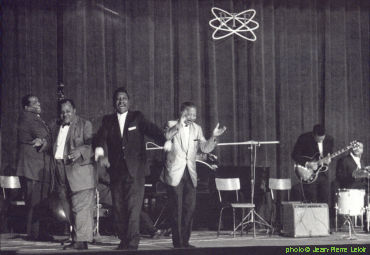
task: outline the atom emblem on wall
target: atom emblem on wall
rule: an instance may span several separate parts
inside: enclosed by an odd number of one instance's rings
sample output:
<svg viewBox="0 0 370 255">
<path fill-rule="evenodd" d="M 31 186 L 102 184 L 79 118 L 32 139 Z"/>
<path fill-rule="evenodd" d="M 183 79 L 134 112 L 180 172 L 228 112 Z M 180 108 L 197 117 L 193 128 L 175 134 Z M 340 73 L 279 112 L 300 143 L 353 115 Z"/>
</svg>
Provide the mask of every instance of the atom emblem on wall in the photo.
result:
<svg viewBox="0 0 370 255">
<path fill-rule="evenodd" d="M 253 20 L 257 12 L 253 9 L 249 9 L 239 13 L 230 13 L 214 6 L 211 10 L 215 18 L 209 21 L 210 26 L 215 29 L 212 35 L 213 40 L 217 40 L 222 39 L 234 34 L 239 36 L 244 39 L 251 41 L 256 41 L 257 38 L 254 32 L 259 26 L 258 22 Z"/>
</svg>

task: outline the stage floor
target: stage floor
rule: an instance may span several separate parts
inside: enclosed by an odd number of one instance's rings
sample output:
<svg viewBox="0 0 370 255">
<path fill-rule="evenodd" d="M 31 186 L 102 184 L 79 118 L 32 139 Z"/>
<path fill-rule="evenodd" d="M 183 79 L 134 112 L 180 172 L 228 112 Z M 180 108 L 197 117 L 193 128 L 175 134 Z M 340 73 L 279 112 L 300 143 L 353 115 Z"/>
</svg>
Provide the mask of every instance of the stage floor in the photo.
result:
<svg viewBox="0 0 370 255">
<path fill-rule="evenodd" d="M 268 235 L 264 232 L 258 231 L 256 238 L 250 233 L 248 235 L 233 237 L 230 231 L 223 231 L 218 239 L 215 231 L 193 231 L 191 239 L 191 244 L 197 247 L 194 249 L 187 249 L 186 254 L 208 254 L 208 250 L 212 249 L 213 254 L 247 254 L 270 254 L 288 254 L 287 249 L 290 247 L 303 247 L 310 246 L 312 250 L 315 246 L 319 247 L 323 246 L 328 247 L 366 247 L 366 253 L 355 253 L 358 254 L 369 254 L 370 240 L 370 234 L 362 232 L 357 232 L 354 240 L 345 239 L 349 232 L 339 232 L 323 237 L 298 238 L 286 237 L 278 235 Z M 71 251 L 63 251 L 61 243 L 57 241 L 53 242 L 39 242 L 27 241 L 24 239 L 25 235 L 9 234 L 1 234 L 0 249 L 0 254 L 71 254 Z M 178 249 L 172 249 L 171 237 L 161 237 L 157 239 L 153 239 L 146 237 L 142 237 L 140 244 L 138 253 L 151 254 L 180 254 Z M 101 254 L 113 253 L 119 242 L 117 238 L 113 236 L 101 236 L 95 244 L 89 244 L 89 249 L 88 253 Z M 256 253 L 256 247 L 265 247 L 263 253 Z M 55 240 L 61 240 L 65 237 L 59 236 L 55 236 Z M 222 252 L 216 252 L 218 248 L 222 248 Z M 292 251 L 290 254 L 299 254 Z M 238 250 L 232 249 L 236 247 L 240 248 Z M 240 253 L 242 247 L 243 253 Z M 196 250 L 204 252 L 195 252 Z"/>
</svg>

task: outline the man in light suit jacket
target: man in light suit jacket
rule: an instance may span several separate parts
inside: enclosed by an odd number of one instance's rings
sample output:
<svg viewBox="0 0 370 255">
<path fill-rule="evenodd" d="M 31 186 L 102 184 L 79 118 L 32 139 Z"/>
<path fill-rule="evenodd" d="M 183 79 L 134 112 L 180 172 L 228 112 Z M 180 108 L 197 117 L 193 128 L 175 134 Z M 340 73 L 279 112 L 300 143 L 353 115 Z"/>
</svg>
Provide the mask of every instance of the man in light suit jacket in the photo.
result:
<svg viewBox="0 0 370 255">
<path fill-rule="evenodd" d="M 92 141 L 92 125 L 90 121 L 83 119 L 76 115 L 76 111 L 74 103 L 71 99 L 64 99 L 59 102 L 60 121 L 51 129 L 54 137 L 53 154 L 56 164 L 56 186 L 62 202 L 63 200 L 63 208 L 73 227 L 72 238 L 72 243 L 64 247 L 64 249 L 73 249 L 82 250 L 88 248 L 87 242 L 93 241 L 93 217 L 94 201 L 96 182 L 96 171 L 93 165 L 92 158 L 93 154 L 91 145 Z M 71 211 L 72 216 L 68 217 Z"/>
<path fill-rule="evenodd" d="M 163 131 L 154 124 L 146 119 L 140 111 L 129 111 L 130 103 L 129 96 L 125 88 L 121 87 L 114 92 L 113 99 L 113 105 L 115 109 L 115 113 L 105 116 L 98 134 L 97 147 L 95 150 L 95 160 L 99 161 L 101 165 L 108 168 L 107 170 L 110 176 L 110 183 L 115 221 L 117 227 L 118 235 L 121 241 L 117 249 L 120 250 L 137 250 L 139 245 L 140 235 L 139 229 L 140 223 L 140 215 L 144 194 L 145 176 L 149 175 L 149 168 L 146 161 L 146 154 L 144 137 L 147 136 L 153 139 L 160 144 L 165 142 Z"/>
<path fill-rule="evenodd" d="M 38 98 L 33 95 L 25 95 L 22 100 L 23 111 L 19 117 L 18 128 L 18 154 L 17 175 L 22 177 L 22 187 L 25 191 L 25 201 L 27 213 L 27 234 L 29 239 L 41 241 L 49 241 L 53 239 L 47 233 L 45 217 L 43 217 L 42 212 L 45 209 L 42 205 L 49 193 L 50 175 L 50 170 L 49 166 L 50 160 L 49 156 L 45 151 L 46 146 L 50 143 L 50 130 L 40 116 L 41 110 L 41 105 Z"/>
<path fill-rule="evenodd" d="M 190 102 L 185 102 L 181 105 L 180 114 L 180 119 L 168 122 L 165 129 L 165 136 L 167 140 L 165 147 L 166 160 L 165 163 L 165 168 L 160 178 L 167 184 L 167 190 L 171 213 L 171 223 L 173 244 L 175 248 L 189 248 L 194 246 L 189 244 L 193 214 L 195 208 L 196 198 L 197 177 L 196 166 L 196 156 L 199 149 L 204 153 L 209 153 L 214 149 L 217 143 L 217 137 L 223 134 L 227 127 L 220 128 L 218 123 L 213 132 L 212 136 L 208 141 L 204 137 L 202 128 L 194 122 L 196 119 L 196 105 Z"/>
</svg>

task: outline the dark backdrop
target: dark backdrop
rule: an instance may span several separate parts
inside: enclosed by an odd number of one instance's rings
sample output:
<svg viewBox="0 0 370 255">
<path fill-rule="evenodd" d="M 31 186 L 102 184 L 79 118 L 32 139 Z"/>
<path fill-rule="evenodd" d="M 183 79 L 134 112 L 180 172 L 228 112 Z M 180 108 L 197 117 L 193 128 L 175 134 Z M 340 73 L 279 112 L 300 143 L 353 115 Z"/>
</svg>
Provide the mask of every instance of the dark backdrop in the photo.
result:
<svg viewBox="0 0 370 255">
<path fill-rule="evenodd" d="M 161 126 L 169 119 L 174 118 L 181 102 L 188 100 L 194 101 L 199 107 L 199 121 L 208 137 L 217 122 L 228 127 L 226 134 L 221 138 L 221 142 L 233 142 L 250 140 L 280 140 L 280 145 L 261 146 L 258 151 L 258 165 L 270 167 L 270 177 L 294 177 L 290 154 L 297 136 L 302 132 L 311 130 L 313 125 L 321 122 L 325 124 L 328 132 L 335 137 L 335 149 L 339 149 L 355 139 L 365 142 L 365 160 L 369 165 L 370 135 L 369 39 L 369 0 L 317 0 L 307 1 L 283 0 L 279 1 L 215 0 L 182 0 L 118 1 L 114 0 L 42 1 L 3 1 L 2 12 L 2 88 L 1 99 L 2 169 L 8 166 L 15 167 L 16 157 L 16 122 L 21 109 L 20 100 L 24 94 L 31 92 L 39 96 L 44 110 L 43 117 L 48 120 L 55 118 L 56 87 L 58 82 L 64 82 L 66 96 L 76 100 L 78 113 L 92 121 L 96 130 L 103 115 L 112 111 L 111 93 L 119 86 L 127 86 L 134 108 L 143 111 L 148 118 Z M 208 24 L 213 5 L 232 12 L 240 12 L 251 7 L 255 9 L 260 28 L 256 30 L 257 41 L 250 42 L 235 36 L 216 41 L 211 38 L 212 30 Z M 249 165 L 249 151 L 245 146 L 217 148 L 222 165 Z M 330 171 L 330 177 L 334 177 L 334 171 Z"/>
</svg>

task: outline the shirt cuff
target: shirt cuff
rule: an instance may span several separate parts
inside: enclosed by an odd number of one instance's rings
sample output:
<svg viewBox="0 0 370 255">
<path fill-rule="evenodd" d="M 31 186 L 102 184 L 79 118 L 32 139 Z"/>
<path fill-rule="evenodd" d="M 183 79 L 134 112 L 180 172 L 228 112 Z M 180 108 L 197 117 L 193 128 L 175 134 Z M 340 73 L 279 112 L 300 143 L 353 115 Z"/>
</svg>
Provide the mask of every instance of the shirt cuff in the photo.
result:
<svg viewBox="0 0 370 255">
<path fill-rule="evenodd" d="M 98 161 L 99 157 L 104 156 L 104 151 L 102 147 L 97 147 L 95 150 L 95 161 Z"/>
</svg>

